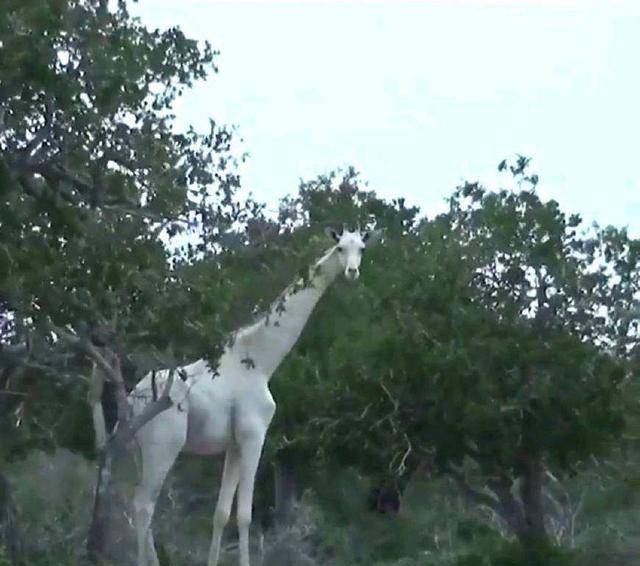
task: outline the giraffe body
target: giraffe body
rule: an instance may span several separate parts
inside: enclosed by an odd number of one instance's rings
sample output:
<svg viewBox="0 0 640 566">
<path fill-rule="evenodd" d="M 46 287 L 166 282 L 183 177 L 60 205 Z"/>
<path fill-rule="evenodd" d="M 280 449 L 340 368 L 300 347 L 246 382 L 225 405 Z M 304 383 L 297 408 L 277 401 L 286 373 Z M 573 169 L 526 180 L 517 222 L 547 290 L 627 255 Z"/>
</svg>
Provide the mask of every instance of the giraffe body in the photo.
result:
<svg viewBox="0 0 640 566">
<path fill-rule="evenodd" d="M 239 534 L 240 566 L 249 566 L 249 532 L 255 476 L 266 433 L 277 407 L 268 387 L 271 376 L 298 339 L 313 309 L 327 288 L 342 270 L 349 279 L 357 279 L 361 256 L 368 234 L 346 231 L 341 234 L 331 233 L 337 243 L 310 269 L 310 284 L 301 288 L 299 280 L 287 288 L 265 316 L 249 326 L 238 330 L 220 358 L 215 375 L 204 360 L 199 360 L 180 369 L 185 379 L 176 379 L 170 393 L 173 404 L 142 427 L 136 435 L 142 458 L 142 470 L 134 501 L 138 549 L 138 566 L 160 566 L 154 546 L 151 524 L 156 501 L 166 476 L 181 452 L 205 455 L 226 454 L 220 490 L 213 520 L 213 533 L 207 566 L 217 566 L 223 530 L 229 518 L 234 497 L 237 490 L 237 521 Z M 134 414 L 140 412 L 153 397 L 151 375 L 146 375 L 128 397 Z M 155 374 L 156 390 L 161 391 L 170 372 L 164 370 Z"/>
</svg>

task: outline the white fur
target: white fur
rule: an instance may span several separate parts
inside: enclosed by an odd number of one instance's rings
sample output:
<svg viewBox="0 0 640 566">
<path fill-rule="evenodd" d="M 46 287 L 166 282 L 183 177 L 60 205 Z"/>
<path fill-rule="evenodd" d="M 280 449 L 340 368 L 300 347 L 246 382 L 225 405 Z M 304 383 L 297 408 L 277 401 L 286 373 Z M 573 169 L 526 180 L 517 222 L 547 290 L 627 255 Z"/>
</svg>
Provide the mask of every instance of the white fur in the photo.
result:
<svg viewBox="0 0 640 566">
<path fill-rule="evenodd" d="M 145 425 L 136 435 L 142 458 L 141 480 L 136 490 L 134 503 L 138 545 L 138 566 L 159 566 L 150 526 L 156 501 L 165 478 L 180 452 L 208 455 L 225 453 L 225 464 L 213 522 L 213 533 L 207 566 L 216 566 L 219 558 L 222 533 L 230 515 L 233 499 L 237 489 L 237 519 L 240 541 L 240 566 L 249 566 L 249 532 L 255 476 L 266 433 L 276 407 L 268 386 L 270 377 L 296 342 L 318 300 L 340 271 L 352 278 L 357 277 L 364 242 L 359 232 L 345 232 L 338 237 L 338 243 L 310 269 L 310 285 L 300 288 L 300 280 L 288 287 L 265 316 L 253 324 L 236 332 L 233 340 L 220 358 L 216 376 L 202 359 L 181 369 L 187 377 L 184 381 L 176 376 L 171 392 L 172 406 Z M 152 398 L 151 375 L 146 375 L 129 396 L 134 413 L 139 413 Z M 162 391 L 168 374 L 166 370 L 156 374 L 156 391 Z M 285 306 L 283 312 L 277 305 Z"/>
</svg>

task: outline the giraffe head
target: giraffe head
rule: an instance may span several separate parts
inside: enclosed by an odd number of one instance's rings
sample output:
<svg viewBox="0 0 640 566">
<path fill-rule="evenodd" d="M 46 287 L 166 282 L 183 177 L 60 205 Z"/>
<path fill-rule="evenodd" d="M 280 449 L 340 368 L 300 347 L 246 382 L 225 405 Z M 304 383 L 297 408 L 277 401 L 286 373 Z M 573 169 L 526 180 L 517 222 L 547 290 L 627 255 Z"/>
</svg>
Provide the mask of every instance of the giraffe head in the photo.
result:
<svg viewBox="0 0 640 566">
<path fill-rule="evenodd" d="M 336 242 L 335 251 L 346 278 L 353 281 L 359 277 L 359 269 L 363 253 L 366 248 L 379 240 L 381 235 L 380 230 L 372 231 L 361 231 L 359 228 L 352 232 L 344 227 L 340 232 L 328 227 L 325 232 Z"/>
</svg>

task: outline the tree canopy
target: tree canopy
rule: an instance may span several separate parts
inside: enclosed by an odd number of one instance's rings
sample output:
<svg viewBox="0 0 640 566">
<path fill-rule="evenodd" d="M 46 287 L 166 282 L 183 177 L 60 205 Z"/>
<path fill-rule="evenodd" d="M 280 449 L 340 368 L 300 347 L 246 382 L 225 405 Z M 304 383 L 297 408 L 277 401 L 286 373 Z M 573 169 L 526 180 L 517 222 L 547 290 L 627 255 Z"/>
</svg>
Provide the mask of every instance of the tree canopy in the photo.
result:
<svg viewBox="0 0 640 566">
<path fill-rule="evenodd" d="M 543 536 L 545 516 L 541 490 L 547 472 L 561 476 L 572 472 L 591 455 L 605 452 L 621 434 L 628 405 L 624 392 L 637 370 L 639 243 L 621 229 L 585 227 L 578 215 L 566 216 L 555 201 L 543 201 L 536 192 L 538 177 L 526 173 L 527 160 L 522 158 L 510 168 L 518 186 L 493 192 L 471 182 L 459 187 L 449 200 L 449 211 L 430 220 L 420 220 L 400 202 L 387 208 L 389 223 L 386 240 L 363 270 L 363 285 L 355 288 L 339 286 L 321 306 L 299 346 L 290 358 L 275 388 L 284 398 L 277 422 L 291 448 L 320 456 L 321 466 L 351 464 L 366 473 L 387 477 L 400 483 L 418 469 L 450 474 L 468 497 L 493 509 L 521 538 Z"/>
<path fill-rule="evenodd" d="M 76 346 L 90 344 L 121 354 L 125 378 L 131 381 L 164 356 L 216 356 L 226 331 L 225 294 L 230 292 L 220 275 L 215 253 L 237 242 L 229 238 L 234 223 L 258 215 L 260 208 L 250 202 L 241 203 L 233 196 L 238 183 L 230 131 L 212 121 L 209 132 L 176 132 L 171 106 L 183 90 L 216 69 L 212 47 L 186 38 L 180 30 L 150 31 L 129 15 L 124 1 L 110 10 L 108 1 L 91 0 L 76 2 L 6 2 L 0 15 L 0 194 L 0 288 L 2 292 L 4 364 L 13 367 L 11 379 L 40 379 L 20 405 L 28 412 L 31 401 L 77 389 L 70 399 L 79 399 L 88 368 Z M 205 256 L 213 258 L 206 269 L 197 264 Z M 73 344 L 61 339 L 67 333 L 79 343 Z M 2 384 L 4 389 L 10 377 L 5 371 Z M 46 413 L 57 420 L 64 412 Z M 56 431 L 55 421 L 44 427 Z"/>
</svg>

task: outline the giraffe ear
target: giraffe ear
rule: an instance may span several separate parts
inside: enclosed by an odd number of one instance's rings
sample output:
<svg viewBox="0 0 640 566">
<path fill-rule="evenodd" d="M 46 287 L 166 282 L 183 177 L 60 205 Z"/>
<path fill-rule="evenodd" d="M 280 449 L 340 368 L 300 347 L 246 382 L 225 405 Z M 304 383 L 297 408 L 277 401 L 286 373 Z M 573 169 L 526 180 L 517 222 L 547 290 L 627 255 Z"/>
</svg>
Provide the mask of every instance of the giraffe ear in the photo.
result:
<svg viewBox="0 0 640 566">
<path fill-rule="evenodd" d="M 325 234 L 337 242 L 339 242 L 340 238 L 340 236 L 334 229 L 330 227 L 326 227 L 325 230 Z"/>
</svg>

